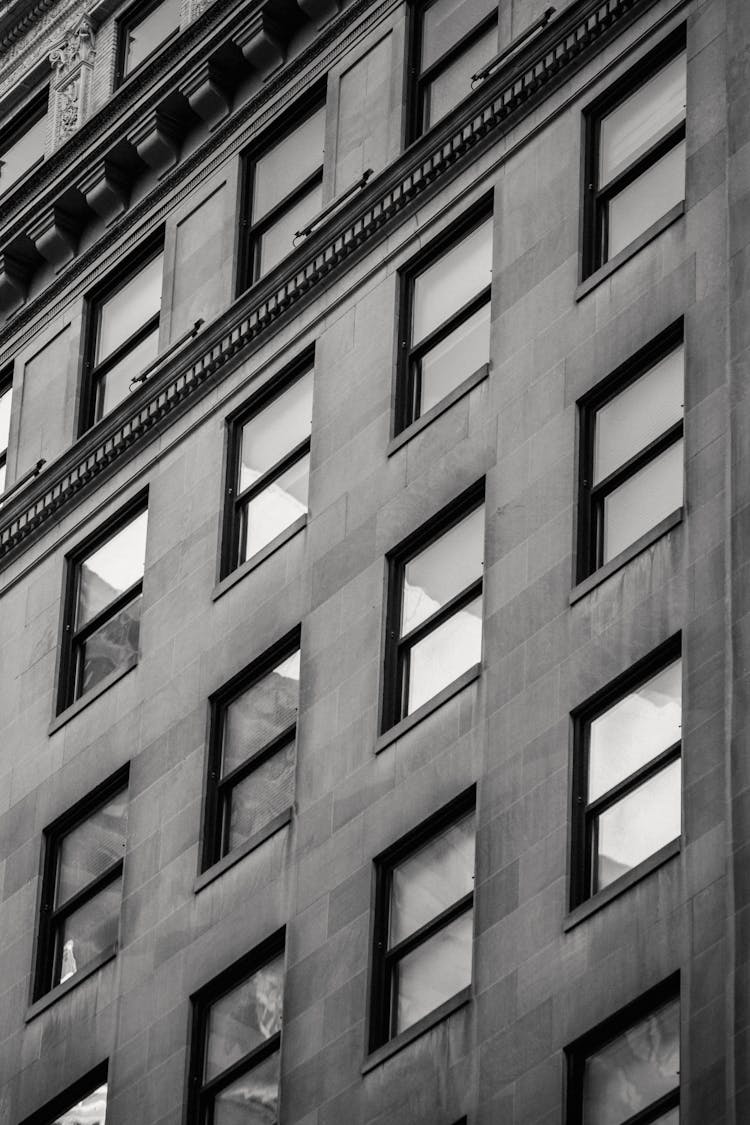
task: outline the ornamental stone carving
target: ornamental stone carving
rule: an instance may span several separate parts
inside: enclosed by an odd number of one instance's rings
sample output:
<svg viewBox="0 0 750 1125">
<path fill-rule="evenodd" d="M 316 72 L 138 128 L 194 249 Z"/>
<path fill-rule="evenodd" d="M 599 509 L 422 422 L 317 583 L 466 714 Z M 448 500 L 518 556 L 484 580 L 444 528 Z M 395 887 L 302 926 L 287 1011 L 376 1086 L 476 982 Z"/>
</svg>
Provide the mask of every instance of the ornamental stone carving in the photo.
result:
<svg viewBox="0 0 750 1125">
<path fill-rule="evenodd" d="M 58 147 L 85 121 L 88 114 L 93 72 L 93 64 L 95 53 L 95 37 L 94 26 L 88 14 L 85 10 L 68 29 L 64 37 L 51 51 L 49 57 L 55 76 L 52 87 L 53 147 Z"/>
</svg>

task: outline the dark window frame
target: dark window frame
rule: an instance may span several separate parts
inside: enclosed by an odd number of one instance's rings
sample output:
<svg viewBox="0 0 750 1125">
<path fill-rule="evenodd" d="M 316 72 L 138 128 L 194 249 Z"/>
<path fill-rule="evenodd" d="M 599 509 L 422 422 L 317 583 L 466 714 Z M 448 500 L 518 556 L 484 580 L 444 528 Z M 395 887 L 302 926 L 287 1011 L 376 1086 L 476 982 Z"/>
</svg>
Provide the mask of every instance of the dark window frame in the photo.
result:
<svg viewBox="0 0 750 1125">
<path fill-rule="evenodd" d="M 642 376 L 671 352 L 684 345 L 684 324 L 681 317 L 602 380 L 578 401 L 580 442 L 578 504 L 577 582 L 584 580 L 603 566 L 603 508 L 607 496 L 673 445 L 684 437 L 684 408 L 682 418 L 597 484 L 593 485 L 596 416 L 599 410 Z"/>
<path fill-rule="evenodd" d="M 108 1062 L 105 1060 L 30 1115 L 22 1120 L 21 1125 L 54 1125 L 56 1118 L 72 1109 L 83 1098 L 94 1092 L 102 1085 L 108 1082 Z"/>
<path fill-rule="evenodd" d="M 278 641 L 209 698 L 209 740 L 205 791 L 201 871 L 206 871 L 237 849 L 228 849 L 227 842 L 229 823 L 225 810 L 230 806 L 232 790 L 258 767 L 297 739 L 298 718 L 282 732 L 252 754 L 225 777 L 220 777 L 226 709 L 249 688 L 260 681 L 280 663 L 300 649 L 301 627 L 297 626 Z M 261 829 L 259 835 L 265 839 L 267 830 Z"/>
<path fill-rule="evenodd" d="M 314 381 L 315 351 L 314 344 L 302 352 L 253 394 L 245 404 L 227 418 L 227 450 L 220 560 L 220 577 L 225 578 L 249 561 L 273 546 L 275 540 L 244 560 L 239 561 L 244 516 L 243 509 L 285 472 L 309 454 L 311 449 L 311 435 L 290 450 L 248 487 L 239 492 L 240 464 L 243 426 L 292 387 L 295 382 L 312 369 Z M 280 532 L 281 537 L 287 536 L 289 527 Z"/>
<path fill-rule="evenodd" d="M 59 714 L 87 694 L 78 691 L 80 672 L 78 654 L 81 645 L 94 632 L 138 596 L 142 596 L 143 576 L 129 587 L 95 615 L 81 629 L 75 629 L 81 563 L 102 545 L 117 534 L 126 525 L 148 509 L 148 491 L 140 493 L 126 504 L 113 519 L 98 528 L 66 557 L 65 566 L 66 570 L 64 588 L 62 641 L 58 681 L 57 713 Z"/>
<path fill-rule="evenodd" d="M 451 226 L 405 264 L 398 272 L 399 309 L 398 313 L 399 335 L 399 348 L 395 402 L 395 437 L 424 416 L 418 411 L 421 392 L 421 358 L 483 306 L 491 303 L 492 281 L 416 345 L 412 345 L 415 282 L 422 273 L 448 254 L 485 222 L 493 217 L 493 202 L 491 196 L 487 196 L 457 219 Z M 475 376 L 476 372 L 469 374 L 463 382 L 467 382 Z"/>
<path fill-rule="evenodd" d="M 118 267 L 107 275 L 85 298 L 83 336 L 84 342 L 78 434 L 79 438 L 103 418 L 103 388 L 107 373 L 140 344 L 161 322 L 162 308 L 139 327 L 109 355 L 97 365 L 95 359 L 100 323 L 100 312 L 103 304 L 125 286 L 152 261 L 164 252 L 164 232 L 163 228 L 154 235 L 148 238 Z M 163 278 L 162 274 L 162 298 L 163 294 Z"/>
<path fill-rule="evenodd" d="M 8 122 L 0 128 L 0 161 L 4 154 L 26 131 L 49 113 L 49 99 L 50 91 L 49 82 L 45 81 L 43 86 L 28 97 L 22 105 L 10 112 Z M 15 187 L 30 172 L 44 161 L 46 156 L 42 153 L 21 176 L 7 187 L 3 187 L 0 176 L 0 198 Z"/>
<path fill-rule="evenodd" d="M 386 609 L 384 671 L 380 730 L 382 735 L 413 712 L 405 713 L 404 709 L 408 696 L 408 674 L 404 667 L 404 655 L 417 643 L 484 592 L 484 574 L 456 595 L 403 637 L 399 637 L 405 568 L 409 561 L 485 502 L 485 478 L 481 478 L 409 536 L 387 556 L 388 575 Z M 486 539 L 486 519 L 485 515 L 485 543 Z M 429 706 L 430 699 L 423 706 Z"/>
<path fill-rule="evenodd" d="M 0 397 L 3 397 L 9 390 L 11 395 L 11 410 L 12 408 L 13 382 L 14 376 L 13 363 L 0 372 Z M 0 469 L 5 468 L 7 473 L 7 460 L 9 445 L 0 449 Z M 5 487 L 0 487 L 0 497 L 2 497 Z M 7 475 L 6 477 L 6 486 L 7 484 Z"/>
<path fill-rule="evenodd" d="M 582 282 L 611 260 L 607 251 L 607 206 L 612 199 L 641 176 L 669 151 L 686 138 L 686 120 L 674 128 L 622 171 L 604 189 L 598 187 L 600 152 L 600 132 L 603 119 L 648 81 L 661 69 L 686 49 L 686 26 L 682 24 L 653 49 L 648 55 L 584 110 L 584 161 L 582 227 L 583 234 L 582 261 Z"/>
<path fill-rule="evenodd" d="M 206 1083 L 201 1080 L 204 1072 L 208 1022 L 212 1004 L 263 967 L 279 954 L 285 955 L 286 933 L 282 927 L 210 981 L 191 996 L 192 1011 L 189 1059 L 188 1122 L 193 1125 L 209 1120 L 205 1109 L 210 1108 L 213 1095 L 281 1049 L 285 994 L 282 998 L 282 1024 L 281 1029 Z"/>
<path fill-rule="evenodd" d="M 57 873 L 60 844 L 71 831 L 81 825 L 118 793 L 129 790 L 129 764 L 126 764 L 61 815 L 44 830 L 41 895 L 39 908 L 33 998 L 36 1002 L 58 985 L 51 984 L 57 974 L 56 935 L 60 925 L 67 917 L 89 901 L 122 875 L 124 868 L 124 855 L 77 892 L 62 907 L 55 907 Z M 96 963 L 113 955 L 117 949 L 117 941 L 96 959 Z M 83 965 L 81 971 L 85 973 L 89 966 Z"/>
<path fill-rule="evenodd" d="M 388 932 L 390 921 L 392 874 L 397 865 L 470 812 L 475 812 L 475 842 L 476 829 L 477 789 L 474 783 L 374 858 L 375 878 L 368 1048 L 370 1054 L 395 1038 L 395 1007 L 392 993 L 394 977 L 393 970 L 398 961 L 462 915 L 474 909 L 476 884 L 476 859 L 473 890 L 437 915 L 389 950 L 388 945 Z M 425 1020 L 433 1014 L 427 1013 Z"/>
<path fill-rule="evenodd" d="M 674 661 L 682 656 L 682 635 L 677 633 L 620 674 L 572 712 L 573 738 L 570 905 L 571 909 L 593 898 L 599 891 L 594 888 L 593 855 L 595 829 L 591 823 L 603 810 L 616 804 L 650 777 L 658 773 L 670 763 L 682 759 L 682 739 L 669 746 L 592 802 L 588 802 L 588 780 L 590 729 L 591 723 L 627 695 Z M 620 878 L 630 878 L 651 861 L 650 855 L 629 872 L 624 873 Z"/>
<path fill-rule="evenodd" d="M 114 78 L 114 89 L 116 89 L 147 63 L 160 48 L 176 36 L 182 30 L 179 26 L 173 30 L 152 49 L 139 63 L 126 73 L 125 66 L 127 51 L 126 43 L 127 35 L 165 1 L 163 0 L 137 0 L 116 22 L 116 58 Z"/>
<path fill-rule="evenodd" d="M 327 105 L 326 82 L 324 78 L 315 84 L 287 110 L 241 156 L 241 177 L 237 297 L 274 271 L 276 266 L 260 275 L 260 240 L 267 229 L 274 225 L 283 214 L 292 207 L 314 187 L 324 182 L 325 154 L 322 155 L 320 166 L 280 200 L 254 225 L 251 220 L 254 190 L 255 168 L 257 162 L 313 115 Z"/>
<path fill-rule="evenodd" d="M 567 1067 L 566 1125 L 583 1125 L 583 1099 L 585 1064 L 592 1054 L 606 1046 L 625 1032 L 637 1022 L 669 1001 L 677 999 L 680 1007 L 680 1018 L 682 1022 L 682 1008 L 680 990 L 680 973 L 676 972 L 626 1005 L 575 1040 L 565 1050 Z M 680 1105 L 680 1081 L 676 1089 L 626 1120 L 622 1125 L 647 1125 L 668 1110 Z M 683 1044 L 680 1035 L 680 1051 L 682 1056 Z"/>
</svg>

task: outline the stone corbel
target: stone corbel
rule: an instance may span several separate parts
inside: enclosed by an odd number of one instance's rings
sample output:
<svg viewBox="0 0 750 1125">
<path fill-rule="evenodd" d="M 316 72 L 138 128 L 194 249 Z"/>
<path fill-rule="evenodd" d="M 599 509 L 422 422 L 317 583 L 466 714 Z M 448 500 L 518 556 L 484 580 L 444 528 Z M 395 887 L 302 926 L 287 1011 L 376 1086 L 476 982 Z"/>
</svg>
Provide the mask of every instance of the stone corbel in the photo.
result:
<svg viewBox="0 0 750 1125">
<path fill-rule="evenodd" d="M 230 96 L 214 63 L 210 59 L 204 61 L 198 70 L 186 78 L 180 85 L 180 89 L 188 101 L 192 110 L 204 121 L 214 123 L 228 115 L 230 108 Z"/>
<path fill-rule="evenodd" d="M 130 184 L 128 176 L 108 158 L 104 157 L 97 161 L 86 171 L 77 184 L 78 189 L 84 197 L 88 206 L 107 224 L 121 214 L 128 206 L 130 191 Z"/>
<path fill-rule="evenodd" d="M 88 116 L 92 84 L 95 36 L 93 24 L 85 10 L 66 33 L 64 37 L 50 53 L 49 58 L 55 75 L 52 85 L 53 147 L 57 147 L 78 129 Z"/>
<path fill-rule="evenodd" d="M 285 37 L 281 23 L 269 14 L 267 10 L 261 9 L 243 22 L 231 36 L 240 48 L 245 58 L 261 77 L 265 77 L 282 64 L 286 58 Z"/>
<path fill-rule="evenodd" d="M 319 28 L 339 13 L 341 9 L 341 3 L 337 0 L 297 0 L 297 4 L 306 17 L 312 21 L 315 26 Z"/>
<path fill-rule="evenodd" d="M 128 135 L 127 139 L 135 148 L 142 160 L 160 176 L 175 165 L 179 158 L 181 139 L 181 131 L 177 122 L 172 120 L 169 115 L 158 109 L 154 109 L 141 120 Z"/>
<path fill-rule="evenodd" d="M 78 240 L 78 231 L 72 222 L 68 221 L 56 205 L 52 204 L 44 209 L 33 219 L 26 232 L 40 255 L 57 269 L 72 259 L 76 252 Z"/>
</svg>

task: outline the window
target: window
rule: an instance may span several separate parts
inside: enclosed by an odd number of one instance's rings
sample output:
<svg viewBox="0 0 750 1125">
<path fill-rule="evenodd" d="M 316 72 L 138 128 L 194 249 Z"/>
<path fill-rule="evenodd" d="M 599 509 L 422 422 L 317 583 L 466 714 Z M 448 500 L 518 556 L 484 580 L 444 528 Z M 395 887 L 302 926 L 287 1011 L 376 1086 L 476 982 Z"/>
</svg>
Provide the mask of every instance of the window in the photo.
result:
<svg viewBox="0 0 750 1125">
<path fill-rule="evenodd" d="M 464 227 L 449 246 L 433 250 L 402 278 L 402 322 L 405 336 L 401 349 L 402 358 L 397 399 L 397 430 L 403 429 L 434 407 L 479 370 L 488 366 L 490 338 L 490 290 L 492 270 L 492 215 L 477 220 L 474 216 L 468 230 Z"/>
<path fill-rule="evenodd" d="M 678 641 L 672 641 L 606 689 L 575 715 L 573 905 L 590 897 L 637 867 L 681 835 L 681 690 L 682 666 Z"/>
<path fill-rule="evenodd" d="M 683 506 L 683 434 L 684 350 L 681 325 L 677 333 L 673 329 L 635 357 L 581 401 L 581 471 L 579 537 L 579 581 L 622 552 Z"/>
<path fill-rule="evenodd" d="M 122 877 L 128 814 L 128 774 L 122 770 L 62 817 L 46 831 L 36 993 L 37 998 L 112 954 L 116 950 L 122 890 Z"/>
<path fill-rule="evenodd" d="M 471 77 L 493 58 L 498 49 L 497 0 L 434 0 L 428 3 L 416 4 L 412 10 L 411 74 L 412 78 L 410 135 L 412 139 L 426 131 L 444 117 L 472 92 Z"/>
<path fill-rule="evenodd" d="M 587 116 L 587 140 L 586 275 L 612 258 L 660 221 L 685 199 L 685 174 L 686 59 L 683 28 L 677 40 L 672 37 L 633 74 L 629 75 L 602 99 Z"/>
<path fill-rule="evenodd" d="M 193 999 L 193 1030 L 191 1056 L 190 1125 L 233 1125 L 241 1122 L 276 1125 L 278 1114 L 280 1046 L 284 984 L 284 958 L 283 935 L 277 935 L 199 992 Z"/>
<path fill-rule="evenodd" d="M 98 537 L 69 563 L 60 700 L 60 710 L 101 684 L 108 676 L 131 667 L 137 660 L 148 512 L 141 506 L 136 515 L 131 515 L 117 531 Z"/>
<path fill-rule="evenodd" d="M 294 800 L 296 727 L 299 696 L 299 635 L 296 631 L 255 663 L 250 669 L 212 700 L 212 713 L 207 794 L 204 867 L 208 867 L 249 840 L 261 841 L 289 815 Z"/>
<path fill-rule="evenodd" d="M 244 234 L 242 287 L 246 289 L 293 251 L 295 233 L 303 228 L 322 209 L 322 199 L 325 115 L 325 103 L 318 98 L 313 109 L 309 110 L 269 143 L 250 153 L 245 162 L 245 198 L 242 225 Z"/>
<path fill-rule="evenodd" d="M 377 883 L 373 972 L 371 1051 L 440 1008 L 472 985 L 473 898 L 475 858 L 475 796 L 473 788 L 376 860 Z"/>
<path fill-rule="evenodd" d="M 471 490 L 460 502 L 441 513 L 434 524 L 422 529 L 394 554 L 390 561 L 389 600 L 383 726 L 384 730 L 417 710 L 481 661 L 484 533 L 483 481 L 480 488 Z"/>
<path fill-rule="evenodd" d="M 6 478 L 7 456 L 10 426 L 12 391 L 12 367 L 0 374 L 0 495 L 4 491 Z"/>
<path fill-rule="evenodd" d="M 107 1105 L 107 1067 L 106 1062 L 67 1089 L 64 1093 L 24 1120 L 21 1125 L 105 1125 Z"/>
<path fill-rule="evenodd" d="M 49 91 L 46 86 L 37 95 L 31 98 L 0 133 L 0 195 L 5 192 L 29 170 L 44 159 L 46 149 Z"/>
<path fill-rule="evenodd" d="M 132 379 L 143 371 L 157 357 L 162 285 L 163 251 L 160 247 L 156 250 L 151 246 L 135 265 L 117 272 L 116 281 L 110 278 L 102 292 L 91 299 L 89 313 L 87 357 L 87 378 L 83 397 L 82 428 L 86 429 L 111 411 L 128 396 Z"/>
<path fill-rule="evenodd" d="M 156 0 L 156 2 L 140 3 L 125 16 L 118 26 L 118 54 L 117 77 L 118 82 L 123 80 L 157 49 L 157 47 L 179 30 L 180 22 L 180 0 Z"/>
<path fill-rule="evenodd" d="M 680 1009 L 677 980 L 672 978 L 582 1038 L 568 1050 L 569 1083 L 567 1125 L 679 1125 Z"/>
<path fill-rule="evenodd" d="M 270 548 L 283 536 L 305 523 L 308 508 L 313 382 L 313 359 L 307 354 L 253 398 L 249 409 L 230 422 L 227 495 L 224 546 L 223 573 L 227 574 L 265 548 Z"/>
</svg>

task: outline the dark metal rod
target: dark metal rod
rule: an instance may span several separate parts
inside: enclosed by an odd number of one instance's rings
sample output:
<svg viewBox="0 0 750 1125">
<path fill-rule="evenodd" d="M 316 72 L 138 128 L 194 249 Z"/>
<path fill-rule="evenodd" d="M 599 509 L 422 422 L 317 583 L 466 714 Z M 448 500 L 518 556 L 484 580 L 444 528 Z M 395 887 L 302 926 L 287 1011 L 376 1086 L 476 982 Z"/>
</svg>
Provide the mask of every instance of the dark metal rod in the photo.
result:
<svg viewBox="0 0 750 1125">
<path fill-rule="evenodd" d="M 180 348 L 183 344 L 196 335 L 204 323 L 204 318 L 199 318 L 195 322 L 192 328 L 185 333 L 146 367 L 144 371 L 131 379 L 130 384 L 131 391 L 135 385 L 146 381 L 152 373 L 163 361 Z"/>
<path fill-rule="evenodd" d="M 364 187 L 373 173 L 373 169 L 369 168 L 363 172 L 360 180 L 351 185 L 346 191 L 320 212 L 315 217 L 306 227 L 294 233 L 294 240 L 300 239 L 309 235 L 316 226 L 331 213 L 335 210 L 347 199 L 357 191 Z"/>
<path fill-rule="evenodd" d="M 47 461 L 42 458 L 37 461 L 35 466 L 25 474 L 6 491 L 0 494 L 0 504 L 5 503 L 9 497 L 22 487 L 31 479 L 37 476 Z"/>
<path fill-rule="evenodd" d="M 535 33 L 545 27 L 556 10 L 554 6 L 549 6 L 538 20 L 517 37 L 500 52 L 483 68 L 471 76 L 472 85 L 487 78 L 496 68 L 524 42 Z"/>
</svg>

